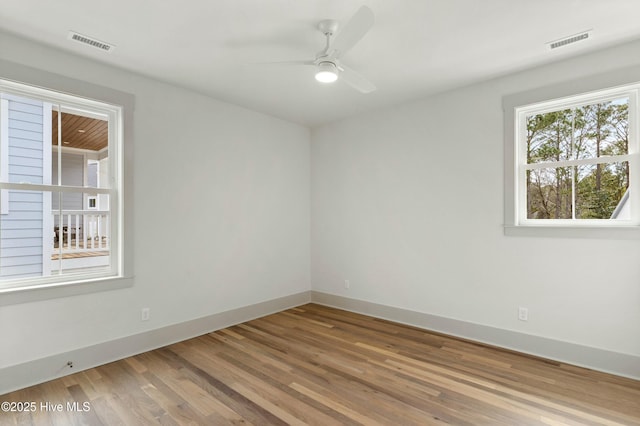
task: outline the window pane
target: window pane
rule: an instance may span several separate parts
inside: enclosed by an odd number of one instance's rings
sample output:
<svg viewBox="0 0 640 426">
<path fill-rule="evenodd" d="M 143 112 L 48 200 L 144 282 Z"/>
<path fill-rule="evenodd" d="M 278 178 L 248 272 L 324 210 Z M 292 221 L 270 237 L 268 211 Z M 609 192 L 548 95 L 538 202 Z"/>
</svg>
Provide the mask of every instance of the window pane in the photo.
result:
<svg viewBox="0 0 640 426">
<path fill-rule="evenodd" d="M 577 174 L 576 195 L 576 218 L 581 219 L 629 219 L 628 199 L 624 196 L 629 184 L 629 162 L 618 162 L 609 164 L 585 165 L 576 167 Z"/>
<path fill-rule="evenodd" d="M 51 193 L 39 191 L 25 191 L 7 190 L 8 196 L 8 213 L 0 215 L 0 282 L 6 280 L 27 277 L 39 277 L 47 274 L 46 266 L 43 261 L 47 256 L 44 242 L 51 241 L 53 228 L 50 222 L 50 215 L 46 214 L 45 209 L 51 199 Z"/>
<path fill-rule="evenodd" d="M 86 193 L 62 193 L 59 202 L 63 206 L 52 210 L 55 235 L 53 248 L 51 273 L 55 275 L 85 272 L 99 271 L 109 267 L 111 250 L 110 245 L 110 213 L 99 208 L 99 200 L 94 194 Z M 90 200 L 94 201 L 96 208 L 89 208 Z M 75 208 L 79 199 L 81 207 Z"/>
<path fill-rule="evenodd" d="M 61 133 L 58 132 L 59 119 L 58 108 L 55 104 L 52 108 L 51 163 L 51 181 L 52 185 L 58 185 L 58 174 L 60 174 L 60 184 L 72 186 L 107 187 L 108 180 L 105 174 L 108 170 L 108 164 L 104 161 L 108 156 L 108 121 L 89 114 L 81 115 L 80 112 L 74 113 L 63 110 L 61 114 Z M 99 180 L 99 173 L 103 174 L 103 179 Z"/>
<path fill-rule="evenodd" d="M 6 111 L 2 111 L 7 115 L 6 125 L 8 129 L 0 129 L 0 133 L 6 131 L 7 141 L 6 153 L 0 154 L 6 157 L 2 161 L 8 165 L 4 178 L 10 183 L 22 183 L 41 184 L 46 183 L 47 174 L 43 162 L 43 113 L 44 107 L 41 101 L 16 96 L 12 96 L 6 100 Z"/>
<path fill-rule="evenodd" d="M 78 198 L 89 200 L 92 194 L 8 190 L 9 212 L 0 216 L 0 282 L 24 278 L 44 277 L 101 271 L 107 271 L 111 263 L 110 213 L 99 208 L 100 199 L 95 198 L 98 209 L 78 208 L 80 209 L 52 208 L 53 204 L 68 206 L 74 204 Z M 107 199 L 109 195 L 100 195 Z"/>
<path fill-rule="evenodd" d="M 628 154 L 628 97 L 615 100 L 587 105 L 575 109 L 574 132 L 574 149 L 573 158 L 577 159 L 588 158 L 595 158 L 614 155 L 623 155 Z"/>
<path fill-rule="evenodd" d="M 629 99 L 625 97 L 609 101 L 590 104 L 571 109 L 566 109 L 539 114 L 533 114 L 526 117 L 526 151 L 528 164 L 544 162 L 594 158 L 615 155 L 628 155 L 628 111 Z"/>
<path fill-rule="evenodd" d="M 571 154 L 571 144 L 573 111 L 568 109 L 541 114 L 530 115 L 526 117 L 526 125 L 527 129 L 526 142 L 527 164 L 543 162 L 566 160 L 570 158 Z"/>
<path fill-rule="evenodd" d="M 560 168 L 550 168 L 536 169 L 527 171 L 527 219 L 572 219 L 572 179 L 571 168 L 567 167 Z"/>
</svg>

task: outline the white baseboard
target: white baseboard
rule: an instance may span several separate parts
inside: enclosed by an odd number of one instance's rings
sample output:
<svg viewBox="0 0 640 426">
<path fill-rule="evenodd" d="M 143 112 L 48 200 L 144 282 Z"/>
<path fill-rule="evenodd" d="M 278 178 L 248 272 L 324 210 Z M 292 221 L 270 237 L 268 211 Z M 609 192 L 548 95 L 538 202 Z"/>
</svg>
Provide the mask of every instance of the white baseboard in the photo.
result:
<svg viewBox="0 0 640 426">
<path fill-rule="evenodd" d="M 67 375 L 118 360 L 237 324 L 308 303 L 310 299 L 310 291 L 303 292 L 212 315 L 114 340 L 0 369 L 0 395 Z M 73 368 L 69 368 L 67 361 L 73 361 Z"/>
<path fill-rule="evenodd" d="M 311 291 L 311 302 L 418 327 L 511 350 L 565 363 L 626 377 L 640 381 L 640 357 L 561 341 L 463 321 L 374 303 L 316 291 Z"/>
<path fill-rule="evenodd" d="M 433 315 L 315 291 L 309 291 L 283 297 L 169 326 L 24 363 L 0 369 L 0 395 L 161 347 L 267 315 L 311 302 L 410 325 L 562 362 L 640 380 L 640 357 L 555 340 Z M 73 369 L 66 366 L 69 360 L 73 361 Z"/>
</svg>

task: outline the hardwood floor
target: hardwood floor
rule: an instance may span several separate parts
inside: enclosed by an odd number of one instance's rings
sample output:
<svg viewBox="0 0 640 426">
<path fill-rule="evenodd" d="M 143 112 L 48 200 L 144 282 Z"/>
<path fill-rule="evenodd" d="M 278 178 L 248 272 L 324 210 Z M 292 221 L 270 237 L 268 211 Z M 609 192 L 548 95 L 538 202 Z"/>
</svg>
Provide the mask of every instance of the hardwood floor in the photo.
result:
<svg viewBox="0 0 640 426">
<path fill-rule="evenodd" d="M 16 392 L 0 397 L 0 401 L 35 402 L 37 410 L 27 413 L 0 413 L 0 425 L 69 425 L 73 424 L 106 425 L 216 425 L 221 424 L 413 425 L 445 424 L 466 425 L 640 425 L 640 382 L 447 337 L 412 327 L 321 306 L 309 304 Z"/>
</svg>

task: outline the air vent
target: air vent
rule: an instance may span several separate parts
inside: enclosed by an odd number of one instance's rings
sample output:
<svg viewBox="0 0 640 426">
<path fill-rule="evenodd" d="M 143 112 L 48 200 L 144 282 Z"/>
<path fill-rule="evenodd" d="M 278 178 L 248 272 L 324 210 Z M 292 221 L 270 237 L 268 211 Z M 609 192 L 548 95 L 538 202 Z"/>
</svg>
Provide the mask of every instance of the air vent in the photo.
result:
<svg viewBox="0 0 640 426">
<path fill-rule="evenodd" d="M 73 31 L 69 31 L 68 39 L 102 50 L 106 52 L 111 52 L 116 46 L 96 39 L 91 37 L 80 34 Z"/>
<path fill-rule="evenodd" d="M 587 31 L 577 34 L 561 39 L 548 43 L 550 49 L 554 49 L 584 40 L 588 39 L 591 35 L 590 31 Z"/>
</svg>

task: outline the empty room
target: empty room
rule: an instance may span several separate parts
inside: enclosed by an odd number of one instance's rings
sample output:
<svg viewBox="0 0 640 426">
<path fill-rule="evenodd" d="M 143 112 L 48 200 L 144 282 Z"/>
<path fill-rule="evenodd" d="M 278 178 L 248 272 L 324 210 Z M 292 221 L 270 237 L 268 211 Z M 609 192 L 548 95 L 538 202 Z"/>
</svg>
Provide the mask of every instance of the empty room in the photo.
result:
<svg viewBox="0 0 640 426">
<path fill-rule="evenodd" d="M 145 425 L 302 424 L 325 425 L 640 425 L 640 121 L 640 3 L 636 0 L 396 0 L 80 1 L 0 0 L 0 425 Z"/>
</svg>

